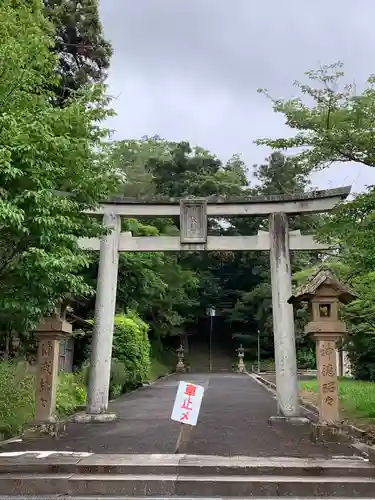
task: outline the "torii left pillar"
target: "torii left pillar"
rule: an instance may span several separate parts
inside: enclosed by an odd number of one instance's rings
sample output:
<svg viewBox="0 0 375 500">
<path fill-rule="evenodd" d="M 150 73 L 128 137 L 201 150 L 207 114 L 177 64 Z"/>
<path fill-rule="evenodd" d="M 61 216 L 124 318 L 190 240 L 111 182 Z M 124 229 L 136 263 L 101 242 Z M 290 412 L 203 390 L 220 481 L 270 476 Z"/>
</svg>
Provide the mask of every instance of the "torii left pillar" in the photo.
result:
<svg viewBox="0 0 375 500">
<path fill-rule="evenodd" d="M 119 255 L 119 243 L 121 227 L 121 219 L 119 215 L 109 213 L 104 215 L 103 222 L 109 232 L 101 241 L 95 311 L 95 321 L 92 340 L 89 381 L 86 414 L 78 417 L 75 421 L 107 421 L 115 419 L 116 415 L 107 413 L 108 405 L 113 335 L 118 273 Z"/>
</svg>

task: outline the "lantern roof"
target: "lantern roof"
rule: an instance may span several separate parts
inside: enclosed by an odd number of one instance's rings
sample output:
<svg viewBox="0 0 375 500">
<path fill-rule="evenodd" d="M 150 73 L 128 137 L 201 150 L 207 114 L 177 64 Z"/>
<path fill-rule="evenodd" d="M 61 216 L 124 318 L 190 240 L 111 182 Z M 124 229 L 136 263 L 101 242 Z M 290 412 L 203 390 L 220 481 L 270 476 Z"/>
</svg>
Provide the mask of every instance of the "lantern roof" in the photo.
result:
<svg viewBox="0 0 375 500">
<path fill-rule="evenodd" d="M 351 290 L 346 284 L 342 283 L 328 267 L 324 267 L 319 269 L 317 272 L 310 276 L 306 283 L 297 288 L 292 296 L 288 299 L 288 303 L 292 304 L 293 303 L 311 300 L 317 293 L 318 289 L 324 285 L 331 287 L 335 291 L 340 302 L 347 304 L 356 298 L 355 294 Z"/>
</svg>

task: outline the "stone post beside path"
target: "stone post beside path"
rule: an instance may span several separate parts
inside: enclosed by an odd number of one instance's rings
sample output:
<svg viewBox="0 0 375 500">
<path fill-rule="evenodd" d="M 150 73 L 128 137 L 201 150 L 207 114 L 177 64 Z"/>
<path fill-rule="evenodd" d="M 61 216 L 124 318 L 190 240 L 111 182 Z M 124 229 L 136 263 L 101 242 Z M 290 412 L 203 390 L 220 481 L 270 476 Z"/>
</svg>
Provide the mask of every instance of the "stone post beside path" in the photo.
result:
<svg viewBox="0 0 375 500">
<path fill-rule="evenodd" d="M 317 374 L 319 391 L 319 418 L 320 422 L 329 424 L 334 423 L 339 421 L 339 405 L 338 384 L 336 363 L 337 347 L 337 342 L 341 340 L 341 335 L 325 333 L 326 334 L 315 333 L 314 336 L 316 343 Z"/>
<path fill-rule="evenodd" d="M 56 417 L 56 399 L 58 376 L 59 355 L 60 341 L 63 337 L 71 335 L 72 331 L 72 326 L 62 317 L 56 315 L 42 319 L 35 331 L 38 342 L 37 361 L 36 384 L 35 393 L 36 397 L 35 408 L 35 418 L 33 422 L 30 422 L 24 432 L 24 437 L 37 437 L 44 434 L 52 435 L 56 435 L 63 426 Z"/>
</svg>

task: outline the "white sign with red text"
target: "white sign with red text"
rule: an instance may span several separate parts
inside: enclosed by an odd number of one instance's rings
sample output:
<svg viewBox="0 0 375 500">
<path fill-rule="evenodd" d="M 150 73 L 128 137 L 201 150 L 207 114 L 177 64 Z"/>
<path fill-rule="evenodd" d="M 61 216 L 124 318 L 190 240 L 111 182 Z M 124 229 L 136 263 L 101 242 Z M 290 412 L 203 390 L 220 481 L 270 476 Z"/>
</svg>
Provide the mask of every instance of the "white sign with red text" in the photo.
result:
<svg viewBox="0 0 375 500">
<path fill-rule="evenodd" d="M 173 409 L 171 419 L 180 423 L 196 426 L 204 393 L 204 387 L 192 383 L 180 381 Z"/>
</svg>

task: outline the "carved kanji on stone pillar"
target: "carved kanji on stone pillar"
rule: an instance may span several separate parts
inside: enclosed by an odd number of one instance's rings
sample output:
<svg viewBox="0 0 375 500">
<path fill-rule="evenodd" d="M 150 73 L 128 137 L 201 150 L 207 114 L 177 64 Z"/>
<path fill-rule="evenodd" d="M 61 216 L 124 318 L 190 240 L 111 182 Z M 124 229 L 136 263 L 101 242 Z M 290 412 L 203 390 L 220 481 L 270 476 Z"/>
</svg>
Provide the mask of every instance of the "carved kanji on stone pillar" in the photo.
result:
<svg viewBox="0 0 375 500">
<path fill-rule="evenodd" d="M 72 331 L 72 326 L 60 315 L 57 314 L 53 316 L 44 318 L 37 327 L 35 332 L 38 340 L 36 390 L 35 420 L 28 427 L 26 433 L 26 437 L 36 436 L 42 434 L 55 434 L 56 412 L 56 399 L 60 340 L 66 336 L 71 335 Z"/>
</svg>

